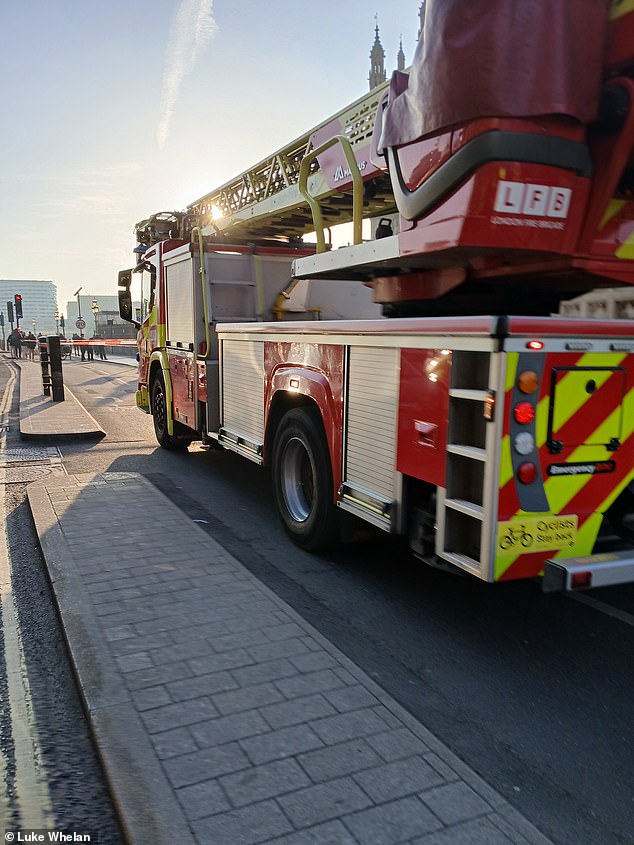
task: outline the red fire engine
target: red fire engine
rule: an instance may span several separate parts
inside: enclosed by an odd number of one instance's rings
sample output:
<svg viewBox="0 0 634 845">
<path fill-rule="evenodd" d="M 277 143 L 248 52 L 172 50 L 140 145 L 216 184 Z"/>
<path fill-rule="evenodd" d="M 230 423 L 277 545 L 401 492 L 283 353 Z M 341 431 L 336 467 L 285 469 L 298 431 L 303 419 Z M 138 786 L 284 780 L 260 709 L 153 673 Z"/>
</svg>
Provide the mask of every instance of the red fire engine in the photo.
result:
<svg viewBox="0 0 634 845">
<path fill-rule="evenodd" d="M 138 407 L 152 415 L 157 439 L 165 449 L 185 448 L 195 439 L 271 467 L 275 500 L 285 528 L 296 544 L 317 551 L 335 540 L 342 510 L 387 531 L 407 536 L 413 552 L 429 563 L 455 567 L 490 582 L 544 575 L 545 589 L 574 589 L 634 580 L 634 320 L 576 320 L 552 315 L 563 301 L 600 287 L 634 284 L 634 4 L 599 0 L 528 0 L 520 5 L 503 0 L 428 0 L 424 31 L 411 68 L 181 212 L 158 213 L 136 225 L 138 265 L 119 274 L 120 314 L 139 326 Z M 351 221 L 354 244 L 334 250 L 327 240 L 331 224 Z M 131 289 L 133 273 L 141 280 L 142 313 L 134 320 Z M 606 526 L 631 545 L 602 552 Z M 372 239 L 362 239 L 362 218 L 378 221 Z M 316 246 L 301 240 L 316 231 Z"/>
</svg>

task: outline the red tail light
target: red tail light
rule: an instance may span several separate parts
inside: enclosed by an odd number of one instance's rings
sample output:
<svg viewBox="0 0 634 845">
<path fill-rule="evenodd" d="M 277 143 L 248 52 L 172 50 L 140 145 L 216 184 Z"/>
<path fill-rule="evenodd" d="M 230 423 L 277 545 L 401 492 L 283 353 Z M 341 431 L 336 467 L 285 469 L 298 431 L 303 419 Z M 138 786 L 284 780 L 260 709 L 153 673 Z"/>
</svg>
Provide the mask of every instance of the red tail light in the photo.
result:
<svg viewBox="0 0 634 845">
<path fill-rule="evenodd" d="M 584 572 L 576 572 L 571 575 L 571 589 L 577 589 L 587 588 L 591 587 L 592 579 L 592 571 L 586 571 Z"/>
<path fill-rule="evenodd" d="M 524 462 L 518 467 L 517 474 L 518 480 L 523 484 L 531 484 L 537 479 L 537 468 L 535 464 L 531 462 Z"/>
<path fill-rule="evenodd" d="M 516 405 L 513 410 L 513 414 L 516 421 L 521 424 L 527 424 L 533 421 L 535 414 L 535 408 L 530 402 L 521 402 Z"/>
</svg>

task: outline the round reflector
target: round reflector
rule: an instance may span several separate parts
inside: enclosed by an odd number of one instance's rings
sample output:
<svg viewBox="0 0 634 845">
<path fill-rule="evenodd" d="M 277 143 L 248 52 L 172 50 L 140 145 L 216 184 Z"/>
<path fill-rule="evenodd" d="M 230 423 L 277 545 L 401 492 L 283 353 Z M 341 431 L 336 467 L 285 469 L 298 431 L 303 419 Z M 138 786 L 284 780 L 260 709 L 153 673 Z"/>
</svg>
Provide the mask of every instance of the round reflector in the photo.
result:
<svg viewBox="0 0 634 845">
<path fill-rule="evenodd" d="M 516 452 L 521 455 L 528 455 L 535 449 L 535 441 L 533 435 L 527 431 L 522 431 L 517 434 L 513 441 L 513 445 Z"/>
</svg>

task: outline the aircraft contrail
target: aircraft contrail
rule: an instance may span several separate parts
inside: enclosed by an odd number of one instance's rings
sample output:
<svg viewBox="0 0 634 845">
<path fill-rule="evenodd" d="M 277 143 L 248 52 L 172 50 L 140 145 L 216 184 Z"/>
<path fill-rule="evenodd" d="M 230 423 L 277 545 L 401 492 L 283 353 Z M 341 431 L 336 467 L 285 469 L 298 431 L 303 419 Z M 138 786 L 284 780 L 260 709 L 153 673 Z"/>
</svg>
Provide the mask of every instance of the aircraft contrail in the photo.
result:
<svg viewBox="0 0 634 845">
<path fill-rule="evenodd" d="M 171 120 L 180 86 L 199 58 L 206 44 L 211 40 L 217 29 L 213 14 L 213 0 L 181 0 L 172 22 L 169 36 L 163 80 L 160 111 L 160 119 L 157 131 L 158 148 L 163 148 L 168 135 Z"/>
</svg>

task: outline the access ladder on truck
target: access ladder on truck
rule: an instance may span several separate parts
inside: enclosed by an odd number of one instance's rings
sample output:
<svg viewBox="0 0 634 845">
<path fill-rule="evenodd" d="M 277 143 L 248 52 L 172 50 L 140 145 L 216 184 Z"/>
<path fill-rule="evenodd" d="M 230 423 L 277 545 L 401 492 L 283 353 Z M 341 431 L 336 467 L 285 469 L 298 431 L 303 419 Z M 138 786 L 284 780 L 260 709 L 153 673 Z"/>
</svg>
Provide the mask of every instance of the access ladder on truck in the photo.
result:
<svg viewBox="0 0 634 845">
<path fill-rule="evenodd" d="M 362 213 L 364 217 L 374 217 L 394 212 L 395 204 L 390 181 L 384 172 L 370 164 L 370 151 L 376 111 L 387 87 L 387 83 L 373 90 L 325 121 L 235 177 L 189 204 L 184 213 L 170 212 L 159 213 L 137 224 L 136 231 L 139 243 L 147 246 L 169 235 L 187 235 L 193 226 L 203 226 L 204 235 L 232 243 L 261 241 L 279 239 L 285 242 L 298 240 L 315 229 L 312 210 L 306 199 L 306 194 L 321 204 L 324 225 L 331 226 L 353 221 L 355 210 L 351 177 L 337 179 L 334 165 L 332 174 L 320 167 L 316 152 L 324 140 L 339 135 L 338 145 L 349 150 L 355 160 L 354 171 L 362 170 L 363 180 L 372 184 L 365 192 Z"/>
</svg>

